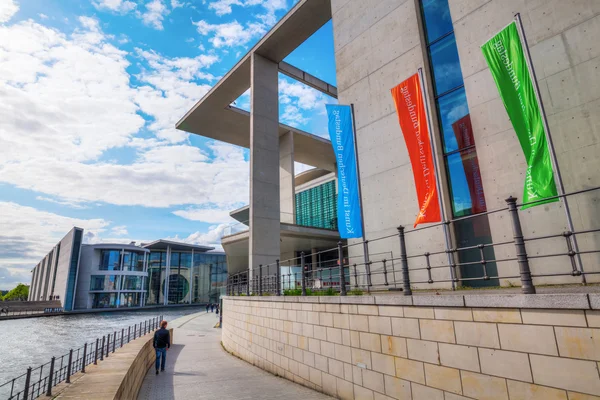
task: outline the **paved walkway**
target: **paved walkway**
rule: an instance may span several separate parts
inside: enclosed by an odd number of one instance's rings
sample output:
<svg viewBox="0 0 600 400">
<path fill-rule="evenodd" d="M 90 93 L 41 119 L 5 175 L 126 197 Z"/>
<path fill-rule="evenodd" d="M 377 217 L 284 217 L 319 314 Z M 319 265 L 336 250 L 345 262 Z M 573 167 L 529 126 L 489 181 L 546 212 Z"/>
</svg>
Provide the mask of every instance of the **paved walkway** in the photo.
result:
<svg viewBox="0 0 600 400">
<path fill-rule="evenodd" d="M 201 313 L 191 317 L 178 319 L 174 324 L 174 343 L 167 355 L 167 370 L 156 377 L 154 367 L 149 370 L 137 399 L 209 399 L 213 400 L 240 399 L 261 399 L 268 400 L 283 399 L 287 400 L 332 399 L 327 396 L 282 378 L 277 377 L 225 352 L 221 346 L 221 330 L 213 327 L 218 321 L 214 313 Z"/>
</svg>

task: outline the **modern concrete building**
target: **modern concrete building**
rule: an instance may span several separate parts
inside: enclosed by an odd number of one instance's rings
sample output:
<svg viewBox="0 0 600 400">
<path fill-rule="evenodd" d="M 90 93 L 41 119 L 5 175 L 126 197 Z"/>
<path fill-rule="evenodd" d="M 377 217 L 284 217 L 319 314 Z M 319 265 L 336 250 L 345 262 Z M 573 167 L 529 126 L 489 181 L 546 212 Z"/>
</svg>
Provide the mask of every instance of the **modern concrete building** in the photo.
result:
<svg viewBox="0 0 600 400">
<path fill-rule="evenodd" d="M 32 271 L 32 280 L 30 287 L 28 301 L 39 301 L 56 300 L 60 301 L 64 310 L 69 311 L 73 309 L 75 300 L 76 286 L 81 247 L 83 235 L 83 229 L 75 227 L 64 236 L 61 240 L 40 262 Z"/>
<path fill-rule="evenodd" d="M 65 311 L 78 309 L 136 307 L 217 302 L 225 287 L 227 276 L 227 266 L 224 253 L 213 252 L 214 248 L 164 240 L 159 240 L 142 245 L 114 243 L 82 244 L 83 229 L 74 227 L 33 270 L 29 301 L 59 300 Z"/>
<path fill-rule="evenodd" d="M 593 39 L 600 35 L 600 2 L 593 0 L 487 0 L 473 1 L 451 0 L 300 0 L 177 124 L 176 128 L 250 149 L 250 206 L 233 214 L 246 214 L 250 230 L 222 239 L 233 272 L 293 257 L 295 252 L 321 246 L 330 246 L 338 240 L 334 232 L 297 224 L 294 197 L 301 187 L 294 182 L 293 160 L 335 173 L 335 162 L 329 141 L 281 124 L 278 119 L 278 73 L 282 73 L 338 99 L 340 104 L 354 104 L 365 230 L 372 262 L 399 255 L 398 225 L 412 226 L 418 207 L 411 165 L 389 90 L 423 68 L 428 99 L 443 201 L 450 232 L 450 242 L 447 246 L 441 226 L 406 233 L 408 255 L 422 255 L 411 259 L 411 279 L 415 287 L 451 287 L 451 263 L 460 264 L 454 270 L 462 285 L 518 285 L 519 272 L 514 246 L 500 245 L 513 239 L 510 219 L 505 212 L 491 212 L 505 208 L 508 196 L 522 197 L 526 161 L 479 46 L 513 20 L 516 12 L 521 14 L 567 194 L 600 186 L 600 90 L 598 76 L 600 48 Z M 284 62 L 286 57 L 327 22 L 332 19 L 336 65 L 337 88 Z M 529 259 L 538 283 L 580 283 L 582 276 L 571 276 L 564 236 L 526 243 L 530 256 L 562 252 L 562 257 Z M 563 202 L 556 202 L 519 212 L 525 237 L 559 234 L 568 229 Z M 568 197 L 575 231 L 583 231 L 600 226 L 599 191 L 591 191 Z M 598 253 L 583 253 L 577 270 L 585 269 L 587 281 L 599 281 L 600 261 Z M 577 234 L 580 251 L 597 249 L 598 234 Z M 232 107 L 230 103 L 250 88 L 250 114 Z M 348 257 L 364 257 L 362 245 L 348 248 Z M 469 141 L 458 141 L 456 129 L 468 129 Z M 467 179 L 466 164 L 477 173 L 477 188 L 471 189 L 474 171 Z M 452 252 L 453 261 L 449 262 L 445 251 L 458 248 L 463 250 Z"/>
</svg>

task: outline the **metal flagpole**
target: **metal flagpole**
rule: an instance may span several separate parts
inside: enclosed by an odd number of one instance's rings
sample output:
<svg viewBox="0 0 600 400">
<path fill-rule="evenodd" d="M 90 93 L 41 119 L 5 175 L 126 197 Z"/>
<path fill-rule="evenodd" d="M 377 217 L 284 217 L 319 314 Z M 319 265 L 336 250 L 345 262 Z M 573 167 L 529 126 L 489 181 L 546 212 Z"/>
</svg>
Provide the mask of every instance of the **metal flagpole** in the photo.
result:
<svg viewBox="0 0 600 400">
<path fill-rule="evenodd" d="M 435 178 L 438 195 L 438 199 L 442 216 L 447 256 L 449 265 L 452 284 L 452 290 L 455 290 L 455 276 L 453 267 L 454 263 L 453 256 L 450 251 L 451 247 L 451 240 L 447 222 L 444 204 L 442 199 L 441 186 L 439 180 L 439 171 L 437 162 L 435 141 L 433 138 L 433 132 L 430 119 L 428 99 L 424 83 L 423 71 L 422 68 L 418 68 L 418 72 L 425 109 L 431 145 L 431 150 L 435 171 Z"/>
<path fill-rule="evenodd" d="M 554 147 L 545 110 L 540 93 L 536 75 L 526 37 L 521 18 L 520 13 L 516 13 L 515 18 L 520 35 L 519 36 L 525 51 L 527 65 L 532 78 L 534 90 L 540 109 L 550 155 L 552 160 L 553 168 L 557 181 L 559 194 L 563 200 L 569 230 L 572 234 L 575 231 L 564 187 Z M 582 283 L 586 285 L 586 280 L 584 272 L 583 265 L 576 236 L 574 233 L 570 236 L 573 245 L 573 249 L 577 256 Z"/>
<path fill-rule="evenodd" d="M 357 142 L 355 119 L 354 105 L 355 104 L 351 103 L 352 125 L 354 144 L 355 157 L 357 173 L 358 189 L 360 202 L 361 220 L 361 224 L 363 244 L 363 251 L 366 275 L 367 275 L 367 292 L 370 292 L 371 280 L 368 246 L 366 238 L 366 234 L 364 222 L 364 213 L 363 208 L 364 206 L 362 196 L 360 172 Z"/>
</svg>

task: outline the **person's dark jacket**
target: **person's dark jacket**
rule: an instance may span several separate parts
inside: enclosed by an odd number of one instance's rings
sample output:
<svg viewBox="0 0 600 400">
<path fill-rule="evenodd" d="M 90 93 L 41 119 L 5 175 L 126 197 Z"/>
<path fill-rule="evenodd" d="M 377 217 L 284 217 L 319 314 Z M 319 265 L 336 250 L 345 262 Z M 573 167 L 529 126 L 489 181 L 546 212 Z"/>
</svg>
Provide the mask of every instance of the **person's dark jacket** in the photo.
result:
<svg viewBox="0 0 600 400">
<path fill-rule="evenodd" d="M 170 331 L 165 328 L 160 328 L 159 330 L 155 332 L 154 336 L 153 345 L 154 348 L 163 348 L 167 347 L 170 348 Z"/>
</svg>

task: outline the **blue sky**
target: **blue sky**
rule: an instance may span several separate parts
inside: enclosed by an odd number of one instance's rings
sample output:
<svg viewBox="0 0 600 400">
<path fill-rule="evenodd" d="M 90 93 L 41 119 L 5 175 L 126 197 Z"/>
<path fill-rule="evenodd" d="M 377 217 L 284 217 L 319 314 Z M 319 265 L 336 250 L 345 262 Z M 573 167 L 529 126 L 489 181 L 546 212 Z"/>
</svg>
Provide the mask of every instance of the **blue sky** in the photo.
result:
<svg viewBox="0 0 600 400">
<path fill-rule="evenodd" d="M 295 0 L 0 0 L 0 115 L 0 227 L 0 290 L 30 281 L 29 271 L 73 225 L 85 228 L 87 242 L 135 240 L 139 241 L 169 238 L 195 243 L 218 245 L 220 237 L 232 222 L 227 212 L 248 203 L 248 150 L 174 130 L 174 123 L 217 82 L 294 4 Z M 325 104 L 335 101 L 282 75 L 280 79 L 280 121 L 322 136 L 326 136 Z M 326 25 L 285 60 L 332 84 L 336 85 L 331 22 Z M 247 106 L 247 95 L 237 101 L 240 106 Z"/>
</svg>

